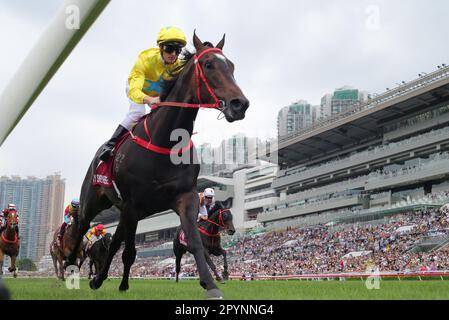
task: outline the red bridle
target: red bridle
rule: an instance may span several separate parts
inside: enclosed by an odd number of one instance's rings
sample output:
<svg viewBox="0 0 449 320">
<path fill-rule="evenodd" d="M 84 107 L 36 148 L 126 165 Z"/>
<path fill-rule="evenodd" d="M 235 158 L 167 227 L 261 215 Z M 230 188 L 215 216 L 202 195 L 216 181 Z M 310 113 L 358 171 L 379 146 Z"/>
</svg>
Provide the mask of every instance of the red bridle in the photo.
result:
<svg viewBox="0 0 449 320">
<path fill-rule="evenodd" d="M 223 218 L 222 213 L 226 211 L 229 211 L 229 209 L 224 209 L 219 211 L 219 223 L 217 223 L 209 219 L 205 220 L 205 221 L 210 223 L 219 227 L 226 228 Z M 202 233 L 210 237 L 216 237 L 220 234 L 219 233 L 218 231 L 216 234 L 211 234 L 209 233 L 205 230 L 200 227 L 198 227 L 198 230 Z"/>
<path fill-rule="evenodd" d="M 6 233 L 6 229 L 1 235 L 1 237 L 2 241 L 8 244 L 13 244 L 17 243 L 18 239 L 18 237 L 17 233 L 14 232 L 14 240 L 9 240 L 7 239 L 5 233 Z M 17 215 L 15 214 L 13 214 L 14 219 L 9 215 L 11 214 L 10 212 L 6 218 L 7 225 L 11 225 L 11 219 L 13 219 L 13 223 L 16 224 L 17 224 Z"/>
<path fill-rule="evenodd" d="M 222 53 L 222 50 L 218 48 L 210 48 L 203 51 L 198 55 L 194 55 L 195 72 L 197 87 L 197 95 L 199 104 L 195 104 L 172 102 L 162 102 L 151 105 L 151 111 L 161 106 L 168 106 L 186 108 L 206 108 L 221 109 L 222 102 L 220 101 L 211 88 L 205 76 L 199 61 L 205 54 L 213 52 Z M 203 82 L 214 101 L 213 104 L 202 104 L 201 89 L 202 84 Z"/>
<path fill-rule="evenodd" d="M 219 100 L 211 88 L 206 78 L 199 62 L 199 61 L 206 53 L 215 52 L 222 53 L 222 50 L 218 48 L 210 48 L 203 51 L 198 55 L 194 55 L 195 72 L 197 87 L 197 95 L 199 104 L 194 104 L 174 102 L 162 102 L 151 105 L 151 111 L 161 106 L 165 106 L 185 108 L 208 108 L 222 110 L 224 106 L 224 101 Z M 192 139 L 187 146 L 179 149 L 166 148 L 157 146 L 151 143 L 151 139 L 146 119 L 151 113 L 144 118 L 144 127 L 148 140 L 147 141 L 137 136 L 130 132 L 133 141 L 146 149 L 164 155 L 177 154 L 181 154 L 192 148 L 193 144 Z M 201 89 L 202 83 L 204 83 L 209 93 L 214 100 L 213 104 L 202 104 Z"/>
</svg>

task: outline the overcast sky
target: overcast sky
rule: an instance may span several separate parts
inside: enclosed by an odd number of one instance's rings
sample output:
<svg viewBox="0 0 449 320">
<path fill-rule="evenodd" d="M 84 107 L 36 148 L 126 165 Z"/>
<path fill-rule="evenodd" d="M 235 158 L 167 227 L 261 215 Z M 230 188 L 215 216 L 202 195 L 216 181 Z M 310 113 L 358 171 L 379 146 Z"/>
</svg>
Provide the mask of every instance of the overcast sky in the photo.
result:
<svg viewBox="0 0 449 320">
<path fill-rule="evenodd" d="M 412 80 L 421 72 L 431 72 L 441 63 L 449 64 L 449 43 L 447 39 L 449 3 L 445 0 L 369 1 L 362 0 L 312 1 L 245 1 L 239 0 L 161 1 L 113 0 L 69 57 L 0 149 L 0 175 L 36 176 L 42 178 L 59 170 L 66 181 L 66 201 L 78 195 L 88 166 L 97 148 L 109 138 L 128 110 L 128 103 L 125 93 L 125 81 L 140 51 L 154 46 L 157 33 L 162 26 L 176 25 L 185 31 L 191 43 L 194 29 L 203 41 L 207 40 L 216 44 L 226 32 L 225 55 L 235 63 L 235 78 L 251 104 L 243 121 L 230 124 L 223 120 L 216 120 L 217 112 L 210 110 L 201 111 L 197 117 L 195 143 L 211 142 L 216 147 L 221 140 L 241 132 L 254 137 L 267 138 L 276 136 L 277 113 L 283 107 L 302 98 L 316 105 L 325 93 L 331 93 L 336 88 L 348 85 L 373 93 L 380 93 L 397 82 Z M 2 91 L 61 5 L 62 1 L 0 0 L 0 91 Z M 18 82 L 17 91 L 22 89 Z"/>
</svg>

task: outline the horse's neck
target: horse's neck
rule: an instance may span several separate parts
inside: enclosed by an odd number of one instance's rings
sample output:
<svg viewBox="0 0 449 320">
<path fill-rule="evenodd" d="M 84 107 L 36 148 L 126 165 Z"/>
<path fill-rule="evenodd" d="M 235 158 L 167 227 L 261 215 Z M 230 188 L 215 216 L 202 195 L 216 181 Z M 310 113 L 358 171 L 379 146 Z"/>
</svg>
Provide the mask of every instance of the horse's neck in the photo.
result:
<svg viewBox="0 0 449 320">
<path fill-rule="evenodd" d="M 206 232 L 213 234 L 216 233 L 218 233 L 219 229 L 219 226 L 215 225 L 218 224 L 218 219 L 216 214 L 214 214 L 208 219 L 214 223 L 206 222 L 208 223 Z"/>
<path fill-rule="evenodd" d="M 165 145 L 173 145 L 177 142 L 170 142 L 170 135 L 172 134 L 173 130 L 180 129 L 186 130 L 190 137 L 192 134 L 195 120 L 198 112 L 198 108 L 186 108 L 166 106 L 161 106 L 159 110 L 155 111 L 153 116 L 149 117 L 149 129 L 153 144 L 164 146 Z M 170 93 L 164 101 L 165 102 L 196 103 L 195 89 L 190 84 L 195 83 L 193 77 L 193 71 L 186 70 L 184 74 L 180 76 L 175 85 L 171 90 Z M 186 68 L 192 68 L 186 66 Z"/>
<path fill-rule="evenodd" d="M 7 240 L 14 240 L 15 236 L 15 228 L 12 226 L 10 225 L 9 224 L 5 230 L 5 236 Z"/>
</svg>

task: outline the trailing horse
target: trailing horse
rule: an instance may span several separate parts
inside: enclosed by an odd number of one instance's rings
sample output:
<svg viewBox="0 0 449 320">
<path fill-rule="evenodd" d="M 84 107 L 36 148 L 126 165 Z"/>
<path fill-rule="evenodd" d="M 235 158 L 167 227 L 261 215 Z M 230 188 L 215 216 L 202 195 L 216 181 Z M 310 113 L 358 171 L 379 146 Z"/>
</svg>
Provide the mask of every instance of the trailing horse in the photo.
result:
<svg viewBox="0 0 449 320">
<path fill-rule="evenodd" d="M 119 149 L 115 151 L 113 163 L 114 188 L 93 185 L 96 169 L 100 162 L 98 156 L 102 149 L 100 146 L 87 172 L 81 191 L 79 220 L 76 224 L 78 237 L 74 251 L 76 251 L 93 218 L 102 211 L 114 205 L 121 211 L 120 220 L 112 240 L 104 268 L 90 282 L 90 287 L 94 289 L 100 288 L 107 276 L 112 259 L 124 240 L 125 248 L 122 257 L 124 268 L 123 277 L 119 289 L 123 291 L 129 288 L 128 280 L 130 269 L 136 258 L 135 237 L 138 221 L 162 211 L 172 209 L 179 215 L 182 228 L 191 247 L 199 272 L 201 286 L 207 290 L 207 298 L 221 298 L 222 294 L 215 284 L 207 266 L 199 232 L 196 227 L 196 221 L 199 208 L 198 192 L 196 188 L 199 169 L 195 148 L 190 139 L 199 108 L 215 108 L 222 112 L 228 122 L 244 119 L 249 103 L 234 79 L 234 65 L 222 52 L 224 37 L 215 48 L 204 45 L 194 33 L 193 42 L 196 49 L 196 55 L 186 53 L 185 65 L 174 80 L 166 83 L 160 97 L 162 102 L 152 107 L 150 115 L 136 125 L 132 133 L 125 138 Z M 67 265 L 75 261 L 75 253 L 71 252 Z"/>
<path fill-rule="evenodd" d="M 64 261 L 73 250 L 74 250 L 75 246 L 74 240 L 77 239 L 77 230 L 74 226 L 74 222 L 68 225 L 64 233 L 64 235 L 60 244 L 58 239 L 59 229 L 55 231 L 53 236 L 53 240 L 50 245 L 50 254 L 52 258 L 57 278 L 64 280 Z M 86 258 L 85 251 L 85 242 L 83 242 L 79 248 L 77 256 L 78 262 L 77 266 L 80 270 L 83 263 Z M 74 221 L 77 219 L 78 218 L 74 217 Z"/>
<path fill-rule="evenodd" d="M 235 229 L 232 220 L 233 219 L 231 211 L 218 201 L 210 211 L 208 220 L 199 222 L 198 229 L 200 231 L 202 243 L 205 250 L 204 252 L 207 263 L 216 276 L 216 280 L 222 283 L 229 278 L 226 252 L 221 245 L 220 228 L 226 229 L 229 235 L 235 234 Z M 187 251 L 192 252 L 189 244 L 182 243 L 180 239 L 181 229 L 178 229 L 173 242 L 173 250 L 176 257 L 176 283 L 179 279 L 180 266 L 182 257 Z M 223 256 L 224 264 L 223 278 L 217 273 L 217 269 L 210 256 L 211 254 L 217 256 Z"/>
<path fill-rule="evenodd" d="M 11 260 L 11 264 L 8 271 L 13 273 L 14 278 L 18 277 L 17 276 L 16 267 L 16 259 L 19 253 L 20 247 L 20 241 L 17 234 L 15 230 L 18 223 L 18 218 L 16 212 L 10 212 L 6 217 L 6 227 L 0 235 L 0 276 L 4 275 L 3 274 L 3 270 L 4 256 L 6 255 L 10 256 Z"/>
<path fill-rule="evenodd" d="M 89 274 L 88 278 L 90 279 L 93 274 L 93 266 L 95 266 L 95 275 L 99 273 L 103 266 L 106 260 L 108 252 L 112 239 L 112 234 L 108 233 L 99 240 L 95 242 L 89 250 L 87 250 L 87 255 L 90 259 L 89 266 Z"/>
</svg>

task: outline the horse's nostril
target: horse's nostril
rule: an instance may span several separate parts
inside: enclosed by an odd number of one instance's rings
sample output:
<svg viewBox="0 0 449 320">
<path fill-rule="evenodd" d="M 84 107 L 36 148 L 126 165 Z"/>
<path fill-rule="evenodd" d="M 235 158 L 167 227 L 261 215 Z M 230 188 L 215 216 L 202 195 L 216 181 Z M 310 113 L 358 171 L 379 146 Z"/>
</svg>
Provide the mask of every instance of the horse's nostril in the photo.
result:
<svg viewBox="0 0 449 320">
<path fill-rule="evenodd" d="M 247 109 L 245 107 L 246 102 L 241 99 L 234 99 L 230 101 L 231 108 L 235 111 L 239 111 L 243 109 Z"/>
</svg>

